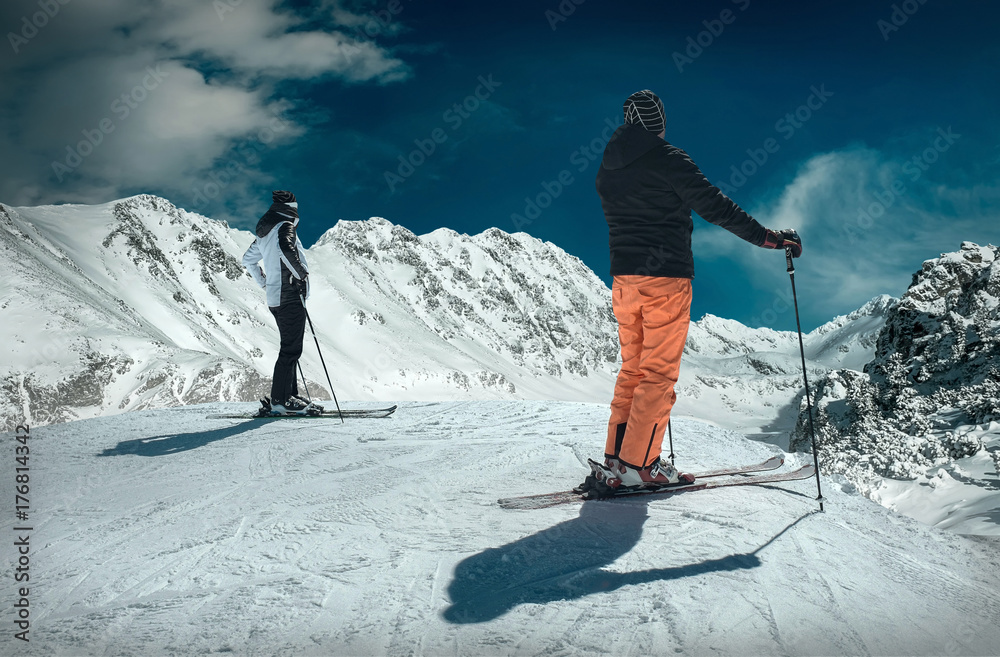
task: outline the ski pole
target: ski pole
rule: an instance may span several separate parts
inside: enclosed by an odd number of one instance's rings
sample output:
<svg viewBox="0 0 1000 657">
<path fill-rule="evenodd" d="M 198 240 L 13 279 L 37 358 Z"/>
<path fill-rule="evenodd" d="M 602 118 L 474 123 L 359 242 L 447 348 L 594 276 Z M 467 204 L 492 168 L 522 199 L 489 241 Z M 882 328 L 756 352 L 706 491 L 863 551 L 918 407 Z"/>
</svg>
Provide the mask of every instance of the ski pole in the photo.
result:
<svg viewBox="0 0 1000 657">
<path fill-rule="evenodd" d="M 344 424 L 343 415 L 336 397 L 335 391 L 332 385 L 325 362 L 323 358 L 317 336 L 312 322 L 306 307 L 304 296 L 300 292 L 300 298 L 304 312 L 314 338 L 321 361 L 333 399 L 337 407 L 339 417 Z"/>
<path fill-rule="evenodd" d="M 308 400 L 312 403 L 311 395 L 308 390 L 306 379 L 303 372 L 300 361 L 297 361 L 296 363 L 303 383 L 303 387 L 305 391 Z"/>
<path fill-rule="evenodd" d="M 670 452 L 669 457 L 673 466 L 675 460 L 675 456 L 673 447 L 672 430 L 671 420 L 668 418 L 668 431 Z"/>
<path fill-rule="evenodd" d="M 808 380 L 802 333 L 797 302 L 794 274 L 792 247 L 786 246 L 785 251 L 786 255 L 787 267 L 791 282 L 798 334 L 803 371 L 812 449 L 813 453 L 818 495 L 817 499 L 819 503 L 820 511 L 824 510 L 820 479 L 818 456 L 818 449 L 815 436 L 811 398 Z"/>
</svg>

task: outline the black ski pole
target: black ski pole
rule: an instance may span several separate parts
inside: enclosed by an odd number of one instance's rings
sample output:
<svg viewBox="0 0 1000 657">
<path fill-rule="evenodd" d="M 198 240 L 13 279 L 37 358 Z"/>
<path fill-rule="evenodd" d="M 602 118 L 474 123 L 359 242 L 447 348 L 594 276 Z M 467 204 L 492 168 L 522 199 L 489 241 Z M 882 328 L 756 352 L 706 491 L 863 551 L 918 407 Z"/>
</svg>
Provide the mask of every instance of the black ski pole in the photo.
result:
<svg viewBox="0 0 1000 657">
<path fill-rule="evenodd" d="M 818 456 L 818 449 L 815 436 L 811 398 L 808 380 L 803 340 L 796 295 L 792 247 L 786 246 L 785 250 L 786 254 L 787 268 L 790 278 L 794 304 L 803 370 L 804 381 L 812 448 L 816 473 L 816 479 L 820 511 L 824 510 L 820 479 Z"/>
<path fill-rule="evenodd" d="M 308 390 L 306 379 L 300 363 L 301 362 L 297 361 L 297 365 L 299 373 L 301 377 L 303 385 L 303 389 L 305 390 L 306 396 L 309 401 L 312 402 L 311 395 Z"/>
<path fill-rule="evenodd" d="M 331 382 L 325 362 L 323 358 L 317 336 L 306 307 L 304 296 L 300 292 L 300 298 L 304 312 L 314 338 L 321 361 L 333 399 L 337 407 L 339 417 L 344 424 L 343 414 L 339 406 L 335 392 Z"/>
<path fill-rule="evenodd" d="M 673 447 L 672 430 L 671 420 L 668 418 L 668 431 L 670 452 L 669 457 L 673 466 L 675 460 L 675 456 Z"/>
</svg>

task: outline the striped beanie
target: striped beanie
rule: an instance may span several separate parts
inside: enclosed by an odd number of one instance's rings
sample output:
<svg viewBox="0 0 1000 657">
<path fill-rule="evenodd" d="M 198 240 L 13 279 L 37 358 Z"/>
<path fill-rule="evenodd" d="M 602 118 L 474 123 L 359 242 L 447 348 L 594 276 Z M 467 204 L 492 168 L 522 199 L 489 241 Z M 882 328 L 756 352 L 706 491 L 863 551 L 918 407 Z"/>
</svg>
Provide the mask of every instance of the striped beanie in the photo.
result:
<svg viewBox="0 0 1000 657">
<path fill-rule="evenodd" d="M 292 192 L 283 190 L 277 190 L 272 192 L 272 198 L 273 202 L 269 212 L 275 212 L 284 218 L 291 219 L 297 224 L 299 218 L 297 201 L 295 196 Z"/>
<path fill-rule="evenodd" d="M 657 95 L 649 90 L 643 90 L 634 93 L 627 98 L 623 106 L 625 123 L 639 125 L 648 131 L 657 134 L 665 130 L 665 116 L 663 103 Z"/>
<path fill-rule="evenodd" d="M 296 197 L 291 191 L 277 190 L 272 192 L 272 202 L 290 204 L 296 202 Z"/>
</svg>

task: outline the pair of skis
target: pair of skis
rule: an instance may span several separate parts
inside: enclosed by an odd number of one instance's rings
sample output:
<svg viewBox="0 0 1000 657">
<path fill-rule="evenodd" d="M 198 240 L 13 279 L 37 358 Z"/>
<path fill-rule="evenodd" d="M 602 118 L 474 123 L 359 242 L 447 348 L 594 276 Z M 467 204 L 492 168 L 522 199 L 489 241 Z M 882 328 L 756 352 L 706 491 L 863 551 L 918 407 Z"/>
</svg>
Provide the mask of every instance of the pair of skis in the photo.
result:
<svg viewBox="0 0 1000 657">
<path fill-rule="evenodd" d="M 324 418 L 328 419 L 353 418 L 384 418 L 390 416 L 397 410 L 397 405 L 388 407 L 371 409 L 347 409 L 340 411 L 327 411 L 317 414 L 261 415 L 257 413 L 229 414 L 211 415 L 207 419 L 246 419 L 267 420 L 290 419 L 319 419 Z"/>
<path fill-rule="evenodd" d="M 795 470 L 777 473 L 753 475 L 753 473 L 767 473 L 777 469 L 783 465 L 784 459 L 780 456 L 774 456 L 760 463 L 742 466 L 722 468 L 694 474 L 695 479 L 694 483 L 663 486 L 654 488 L 627 489 L 608 497 L 596 498 L 602 500 L 655 495 L 666 495 L 692 491 L 735 486 L 767 484 L 806 479 L 815 475 L 814 465 L 805 465 Z M 506 498 L 498 500 L 499 505 L 506 509 L 528 510 L 546 508 L 562 504 L 584 501 L 588 499 L 586 493 L 577 493 L 570 490 L 552 493 Z"/>
</svg>

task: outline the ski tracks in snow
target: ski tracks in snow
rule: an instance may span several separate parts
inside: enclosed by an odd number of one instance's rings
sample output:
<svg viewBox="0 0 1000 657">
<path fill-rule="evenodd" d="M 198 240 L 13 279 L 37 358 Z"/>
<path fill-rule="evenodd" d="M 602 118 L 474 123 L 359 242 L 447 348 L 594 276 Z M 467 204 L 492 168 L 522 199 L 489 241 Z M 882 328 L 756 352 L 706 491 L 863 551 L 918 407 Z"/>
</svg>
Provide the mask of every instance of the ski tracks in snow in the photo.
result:
<svg viewBox="0 0 1000 657">
<path fill-rule="evenodd" d="M 825 514 L 814 513 L 810 482 L 694 493 L 661 500 L 617 500 L 514 513 L 497 508 L 497 497 L 570 487 L 586 473 L 585 458 L 603 452 L 606 406 L 544 402 L 403 403 L 394 418 L 347 421 L 208 422 L 190 411 L 152 411 L 50 427 L 38 445 L 38 506 L 35 564 L 45 583 L 37 588 L 35 634 L 28 654 L 184 654 L 222 652 L 251 655 L 325 655 L 744 654 L 985 654 L 1000 641 L 997 573 L 963 538 L 929 529 L 833 487 Z M 692 470 L 755 460 L 774 450 L 704 424 L 676 419 L 673 430 L 679 467 Z"/>
</svg>

